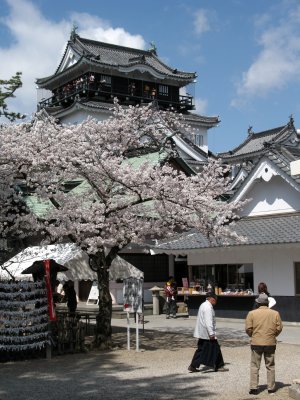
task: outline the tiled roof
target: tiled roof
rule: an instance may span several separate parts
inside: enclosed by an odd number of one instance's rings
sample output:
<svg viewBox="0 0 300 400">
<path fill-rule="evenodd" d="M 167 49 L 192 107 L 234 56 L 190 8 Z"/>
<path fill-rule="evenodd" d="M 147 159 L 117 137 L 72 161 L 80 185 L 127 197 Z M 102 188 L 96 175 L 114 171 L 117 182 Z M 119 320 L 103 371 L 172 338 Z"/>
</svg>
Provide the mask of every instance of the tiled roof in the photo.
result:
<svg viewBox="0 0 300 400">
<path fill-rule="evenodd" d="M 145 154 L 128 158 L 123 161 L 124 165 L 129 164 L 135 169 L 139 169 L 145 163 L 154 166 L 161 164 L 168 160 L 168 153 L 166 152 L 155 151 L 155 152 Z M 25 203 L 30 211 L 35 215 L 40 218 L 42 218 L 46 216 L 48 212 L 51 212 L 54 208 L 53 204 L 48 200 L 38 198 L 38 196 L 34 194 L 28 196 L 24 196 Z M 92 190 L 92 188 L 88 181 L 83 178 L 78 177 L 76 180 L 68 182 L 68 185 L 75 183 L 74 188 L 68 191 L 69 195 L 84 196 L 88 192 Z M 182 160 L 178 158 L 171 158 L 170 161 L 180 165 L 182 169 L 186 172 L 192 172 L 187 164 Z M 153 211 L 154 207 L 152 202 L 148 201 L 143 207 L 148 209 L 147 213 L 148 213 L 150 217 L 150 212 L 154 213 Z"/>
<path fill-rule="evenodd" d="M 298 175 L 292 176 L 291 173 L 290 163 L 295 160 L 300 159 L 300 149 L 292 148 L 291 148 L 280 146 L 281 147 L 277 149 L 276 147 L 272 149 L 268 152 L 267 157 L 285 173 L 289 176 L 300 185 L 300 178 Z"/>
<path fill-rule="evenodd" d="M 268 216 L 256 218 L 245 218 L 238 221 L 231 229 L 239 235 L 237 236 L 246 238 L 246 241 L 237 241 L 231 240 L 230 246 L 249 245 L 285 244 L 290 243 L 300 243 L 300 214 L 290 214 L 292 215 L 276 216 Z M 192 233 L 187 233 L 178 238 L 160 244 L 154 247 L 160 252 L 164 250 L 168 251 L 192 250 L 216 247 L 223 247 L 222 243 L 210 243 L 204 235 L 198 232 L 190 232 Z"/>
<path fill-rule="evenodd" d="M 65 50 L 65 52 L 55 73 L 51 76 L 37 79 L 37 85 L 43 85 L 55 77 L 60 75 L 60 70 L 68 50 L 70 47 L 75 54 L 77 53 L 78 61 L 74 64 L 65 70 L 67 71 L 71 71 L 78 66 L 85 64 L 89 64 L 101 67 L 125 71 L 136 65 L 143 65 L 150 68 L 155 72 L 175 80 L 180 81 L 185 85 L 194 81 L 197 76 L 195 72 L 187 72 L 178 70 L 171 67 L 162 62 L 157 56 L 155 51 L 151 50 L 143 50 L 120 46 L 88 39 L 82 38 L 76 35 L 74 40 L 69 40 Z"/>
<path fill-rule="evenodd" d="M 223 153 L 220 153 L 217 155 L 225 160 L 238 157 L 244 156 L 262 151 L 265 147 L 265 144 L 278 141 L 282 139 L 286 134 L 290 133 L 289 125 L 285 125 L 287 126 L 280 127 L 273 129 L 257 133 L 250 134 L 246 140 L 240 145 L 231 151 Z"/>
<path fill-rule="evenodd" d="M 99 101 L 83 100 L 78 100 L 80 101 L 73 102 L 69 107 L 65 108 L 61 107 L 54 111 L 51 107 L 49 111 L 53 117 L 54 116 L 60 118 L 62 115 L 67 114 L 71 111 L 69 110 L 81 108 L 91 112 L 96 111 L 96 112 L 100 110 L 110 112 L 114 107 L 112 103 L 107 103 Z"/>
<path fill-rule="evenodd" d="M 49 200 L 40 199 L 35 195 L 34 194 L 30 196 L 24 196 L 24 200 L 26 205 L 30 211 L 31 212 L 35 215 L 40 218 L 42 218 L 55 207 L 53 205 Z"/>
<path fill-rule="evenodd" d="M 195 73 L 180 71 L 170 67 L 163 63 L 156 55 L 155 51 L 148 50 L 148 51 L 110 44 L 83 38 L 76 35 L 75 40 L 69 42 L 72 48 L 81 55 L 88 55 L 95 58 L 101 64 L 112 66 L 124 66 L 122 67 L 131 66 L 137 64 L 143 64 L 151 66 L 155 70 L 160 73 L 171 76 L 175 78 L 195 79 L 196 75 Z"/>
<path fill-rule="evenodd" d="M 188 123 L 199 122 L 209 127 L 210 128 L 216 126 L 220 121 L 219 116 L 205 116 L 194 113 L 186 113 L 188 114 L 184 114 L 184 118 Z"/>
<path fill-rule="evenodd" d="M 300 158 L 300 149 L 284 146 L 276 145 L 267 150 L 258 157 L 252 162 L 248 163 L 243 163 L 240 167 L 239 171 L 243 171 L 247 174 L 245 178 L 237 182 L 239 183 L 232 182 L 232 187 L 231 191 L 226 193 L 231 197 L 245 184 L 251 179 L 252 179 L 255 168 L 259 165 L 262 160 L 269 159 L 273 163 L 285 174 L 293 180 L 300 186 L 300 176 L 296 175 L 292 177 L 290 167 L 290 162 Z M 237 173 L 235 178 L 239 178 L 239 173 Z"/>
</svg>

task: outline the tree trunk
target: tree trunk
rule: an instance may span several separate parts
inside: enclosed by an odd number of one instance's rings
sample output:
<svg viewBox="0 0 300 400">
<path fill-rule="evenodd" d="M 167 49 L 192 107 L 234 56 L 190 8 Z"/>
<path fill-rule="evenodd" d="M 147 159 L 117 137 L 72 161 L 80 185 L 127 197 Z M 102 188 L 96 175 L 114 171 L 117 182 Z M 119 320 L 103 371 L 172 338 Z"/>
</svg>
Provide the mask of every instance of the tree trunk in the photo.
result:
<svg viewBox="0 0 300 400">
<path fill-rule="evenodd" d="M 109 267 L 106 263 L 105 257 L 99 254 L 95 256 L 92 256 L 97 264 L 98 289 L 99 291 L 99 309 L 98 314 L 96 320 L 95 343 L 95 347 L 106 349 L 112 347 L 112 341 L 111 337 L 112 331 L 111 325 L 112 311 L 112 301 L 109 288 Z"/>
</svg>

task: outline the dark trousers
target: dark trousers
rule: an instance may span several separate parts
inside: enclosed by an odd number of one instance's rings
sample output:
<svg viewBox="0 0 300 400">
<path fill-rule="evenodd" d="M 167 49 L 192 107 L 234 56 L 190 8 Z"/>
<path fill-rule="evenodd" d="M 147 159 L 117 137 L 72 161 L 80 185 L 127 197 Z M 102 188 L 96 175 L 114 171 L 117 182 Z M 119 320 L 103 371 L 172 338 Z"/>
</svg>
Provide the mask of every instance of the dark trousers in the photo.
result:
<svg viewBox="0 0 300 400">
<path fill-rule="evenodd" d="M 191 364 L 191 367 L 198 368 L 202 365 L 210 367 L 216 370 L 224 366 L 224 363 L 222 353 L 219 344 L 217 340 L 213 340 L 199 339 L 198 341 L 198 345 L 197 349 L 194 354 Z"/>
<path fill-rule="evenodd" d="M 170 316 L 170 314 L 174 316 L 176 316 L 177 309 L 177 305 L 176 300 L 173 300 L 170 298 L 166 301 L 165 306 L 166 312 L 166 316 Z"/>
</svg>

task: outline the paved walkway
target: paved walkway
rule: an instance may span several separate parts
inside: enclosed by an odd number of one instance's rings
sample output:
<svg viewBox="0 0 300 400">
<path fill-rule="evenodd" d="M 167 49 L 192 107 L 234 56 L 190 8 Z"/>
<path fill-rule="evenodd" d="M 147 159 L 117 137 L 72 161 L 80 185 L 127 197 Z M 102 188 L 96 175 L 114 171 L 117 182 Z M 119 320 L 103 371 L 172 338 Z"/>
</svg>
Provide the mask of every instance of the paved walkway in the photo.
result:
<svg viewBox="0 0 300 400">
<path fill-rule="evenodd" d="M 192 316 L 190 317 L 186 314 L 178 314 L 178 318 L 166 320 L 165 315 L 146 315 L 145 320 L 144 329 L 151 329 L 166 332 L 174 332 L 192 335 L 195 327 L 196 317 Z M 219 334 L 219 338 L 226 339 L 235 337 L 248 342 L 248 337 L 245 332 L 244 327 L 245 320 L 233 319 L 217 318 L 217 330 Z M 300 345 L 300 323 L 283 322 L 284 328 L 278 339 L 279 343 L 295 344 Z M 127 328 L 127 321 L 125 317 L 124 319 L 114 319 L 112 325 Z M 133 330 L 135 327 L 135 323 L 132 317 L 130 319 L 130 325 Z M 140 325 L 141 329 L 142 325 Z"/>
<path fill-rule="evenodd" d="M 288 388 L 292 380 L 300 377 L 300 326 L 285 324 L 283 333 L 279 337 L 279 342 L 276 355 L 276 376 L 279 390 L 272 396 L 268 395 L 266 389 L 266 375 L 264 366 L 262 366 L 260 381 L 260 392 L 258 396 L 248 395 L 250 350 L 248 339 L 244 333 L 243 321 L 217 320 L 218 335 L 229 372 L 217 373 L 206 371 L 189 374 L 187 368 L 195 349 L 196 341 L 192 336 L 195 321 L 195 317 L 180 316 L 176 319 L 166 320 L 164 315 L 154 316 L 145 316 L 144 332 L 139 329 L 140 351 L 135 351 L 135 324 L 131 318 L 131 350 L 127 351 L 127 319 L 116 319 L 112 321 L 114 342 L 117 348 L 113 351 L 92 351 L 87 353 L 73 354 L 55 357 L 49 361 L 43 359 L 0 364 L 0 400 L 60 400 L 97 400 L 101 399 L 112 400 L 127 400 L 131 399 L 148 400 L 168 400 L 181 399 L 198 400 L 202 398 L 206 400 L 225 400 L 274 399 L 281 400 L 288 399 Z"/>
</svg>

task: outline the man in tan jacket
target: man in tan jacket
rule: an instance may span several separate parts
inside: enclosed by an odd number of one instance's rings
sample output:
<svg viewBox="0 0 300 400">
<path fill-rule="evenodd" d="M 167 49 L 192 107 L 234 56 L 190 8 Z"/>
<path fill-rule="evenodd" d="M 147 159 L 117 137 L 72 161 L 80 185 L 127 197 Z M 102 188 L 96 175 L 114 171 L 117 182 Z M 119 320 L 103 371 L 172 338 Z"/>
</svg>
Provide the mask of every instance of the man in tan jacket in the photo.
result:
<svg viewBox="0 0 300 400">
<path fill-rule="evenodd" d="M 250 389 L 249 394 L 257 395 L 258 393 L 259 372 L 262 356 L 264 356 L 265 364 L 267 371 L 267 377 L 268 393 L 274 393 L 276 389 L 275 386 L 275 353 L 277 340 L 276 338 L 282 330 L 282 322 L 279 313 L 272 309 L 268 308 L 268 297 L 265 293 L 261 293 L 256 300 L 257 308 L 249 312 L 246 319 L 245 326 L 246 333 L 251 337 L 251 359 L 250 382 Z"/>
</svg>

